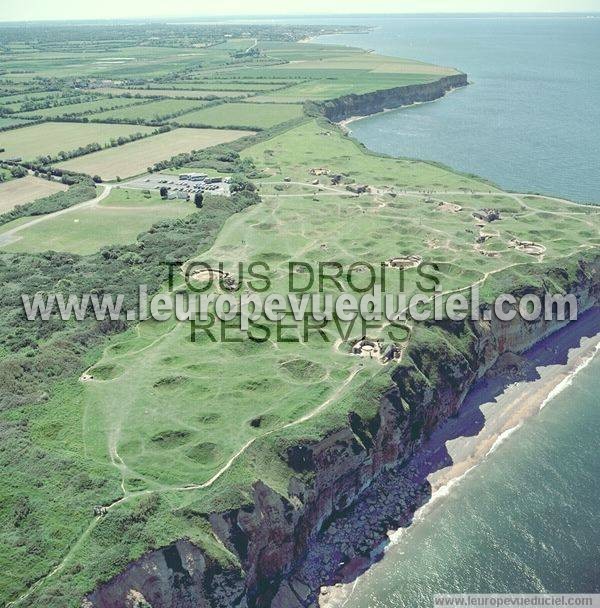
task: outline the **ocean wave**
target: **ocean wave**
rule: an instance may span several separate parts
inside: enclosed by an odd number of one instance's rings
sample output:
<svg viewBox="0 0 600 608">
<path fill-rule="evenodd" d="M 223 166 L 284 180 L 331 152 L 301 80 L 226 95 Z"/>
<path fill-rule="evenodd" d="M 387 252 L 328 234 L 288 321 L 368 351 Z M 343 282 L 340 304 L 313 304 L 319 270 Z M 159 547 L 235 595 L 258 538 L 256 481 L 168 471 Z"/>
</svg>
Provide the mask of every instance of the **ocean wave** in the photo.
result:
<svg viewBox="0 0 600 608">
<path fill-rule="evenodd" d="M 497 437 L 492 446 L 486 454 L 485 457 L 487 457 L 496 451 L 499 446 L 503 443 L 516 431 L 522 426 L 523 422 L 524 421 L 520 421 L 516 426 L 510 428 L 503 432 Z"/>
<path fill-rule="evenodd" d="M 478 466 L 479 462 L 466 470 L 461 474 L 451 479 L 445 484 L 433 492 L 429 500 L 414 513 L 411 527 L 418 522 L 424 519 L 428 512 L 438 500 L 448 496 L 452 488 L 462 480 L 474 469 Z M 403 535 L 410 528 L 401 528 L 392 532 L 388 532 L 389 545 L 385 547 L 384 552 L 393 546 L 397 545 L 401 540 Z"/>
<path fill-rule="evenodd" d="M 572 384 L 574 378 L 578 373 L 589 365 L 600 349 L 600 341 L 595 347 L 594 351 L 587 357 L 569 374 L 555 387 L 549 392 L 547 396 L 540 405 L 540 411 L 553 399 L 565 389 Z"/>
</svg>

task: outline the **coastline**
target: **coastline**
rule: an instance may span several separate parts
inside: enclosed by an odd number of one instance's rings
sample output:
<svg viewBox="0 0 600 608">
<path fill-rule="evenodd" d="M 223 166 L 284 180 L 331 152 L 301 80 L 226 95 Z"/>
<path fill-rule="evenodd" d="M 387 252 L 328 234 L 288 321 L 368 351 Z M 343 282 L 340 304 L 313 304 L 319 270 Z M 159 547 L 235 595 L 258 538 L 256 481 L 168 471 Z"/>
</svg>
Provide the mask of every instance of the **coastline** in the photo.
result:
<svg viewBox="0 0 600 608">
<path fill-rule="evenodd" d="M 178 339 L 166 344 L 151 326 L 134 328 L 138 335 L 110 337 L 107 358 L 96 348 L 74 354 L 105 366 L 110 383 L 104 392 L 80 392 L 76 374 L 65 368 L 67 390 L 73 380 L 74 398 L 63 399 L 61 379 L 35 352 L 35 363 L 49 378 L 39 396 L 27 385 L 23 398 L 47 402 L 30 421 L 29 406 L 18 403 L 7 415 L 15 496 L 29 499 L 15 508 L 14 558 L 6 573 L 7 590 L 22 592 L 13 603 L 67 603 L 98 608 L 151 602 L 155 608 L 247 605 L 277 608 L 316 608 L 320 588 L 324 605 L 365 606 L 369 575 L 381 582 L 378 562 L 388 553 L 383 570 L 406 548 L 415 556 L 422 555 L 419 534 L 449 514 L 455 502 L 464 513 L 472 487 L 506 456 L 523 444 L 544 465 L 546 453 L 525 435 L 544 424 L 561 429 L 558 418 L 589 422 L 577 414 L 600 413 L 592 400 L 576 410 L 575 387 L 600 371 L 599 264 L 594 216 L 556 200 L 531 199 L 520 191 L 492 193 L 487 181 L 428 162 L 377 153 L 315 113 L 319 100 L 302 105 L 303 118 L 268 129 L 233 146 L 189 156 L 191 165 L 230 167 L 258 184 L 273 183 L 275 195 L 256 193 L 239 205 L 256 203 L 253 216 L 210 230 L 182 230 L 180 220 L 166 221 L 156 237 L 135 236 L 140 246 L 165 244 L 167 256 L 213 253 L 282 263 L 294 253 L 311 260 L 379 255 L 401 247 L 394 255 L 415 254 L 427 246 L 457 292 L 484 283 L 486 297 L 501 289 L 519 297 L 529 288 L 548 296 L 552 290 L 575 294 L 584 307 L 595 301 L 594 313 L 565 327 L 555 323 L 465 324 L 411 325 L 404 358 L 365 381 L 353 368 L 348 375 L 327 346 L 315 353 L 282 344 L 255 356 L 252 344 L 218 346 L 191 366 L 197 349 Z M 472 200 L 475 211 L 489 200 L 503 214 L 509 239 L 546 237 L 547 255 L 528 256 L 490 244 L 502 259 L 488 264 L 472 252 L 473 238 L 479 240 L 471 216 L 448 216 L 449 203 L 420 212 L 423 195 L 436 194 Z M 286 48 L 288 40 L 273 39 L 273 51 L 279 43 L 295 56 L 309 50 L 306 67 L 293 60 L 271 63 L 267 52 L 238 55 L 236 38 L 230 54 L 217 47 L 214 64 L 184 58 L 191 81 L 222 84 L 229 68 L 248 67 L 257 79 L 312 72 L 306 83 L 319 87 L 322 65 L 312 83 L 315 49 Z M 337 117 L 355 135 L 403 117 L 411 123 L 420 109 L 351 127 L 362 118 L 436 100 L 404 96 L 396 88 L 397 107 L 380 90 L 367 97 L 347 94 Z M 308 181 L 322 191 L 313 173 L 371 185 L 371 195 L 345 206 L 342 189 L 333 193 L 333 203 L 307 191 Z M 322 537 L 328 560 L 312 560 L 322 578 L 312 587 L 288 576 Z M 162 415 L 167 394 L 152 389 L 169 386 L 176 391 L 177 415 Z M 576 522 L 594 522 L 593 508 L 584 514 L 576 501 L 563 501 Z M 32 549 L 34 572 L 17 564 L 22 545 Z M 461 562 L 460 543 L 451 544 L 447 574 Z M 141 64 L 132 70 L 152 87 L 153 60 L 149 56 L 149 74 Z M 399 593 L 411 586 L 406 574 L 424 569 L 398 569 Z M 565 479 L 594 490 L 581 468 Z M 153 273 L 145 254 L 128 274 Z M 584 443 L 575 434 L 561 443 L 574 455 Z M 587 445 L 594 449 L 597 417 L 585 426 Z M 38 455 L 47 470 L 58 472 L 38 485 Z M 213 396 L 205 382 L 214 371 L 223 378 Z M 572 562 L 581 569 L 596 562 L 589 554 Z M 522 478 L 515 492 L 538 497 Z M 581 525 L 577 540 L 599 539 Z M 131 381 L 140 363 L 146 372 L 136 387 Z M 31 275 L 25 263 L 22 270 L 6 270 L 18 278 Z M 166 85 L 181 80 L 176 69 L 164 78 Z M 119 418 L 118 393 L 130 405 Z M 387 184 L 401 189 L 381 202 Z M 240 210 L 235 199 L 230 207 L 214 201 L 230 214 Z M 112 426 L 105 424 L 112 403 L 117 405 Z M 564 531 L 563 521 L 554 516 L 551 528 Z M 46 537 L 63 520 L 50 545 Z M 543 479 L 531 465 L 530 478 Z M 83 441 L 85 459 L 76 457 Z"/>
<path fill-rule="evenodd" d="M 407 468 L 417 472 L 416 478 L 423 477 L 430 485 L 431 493 L 427 500 L 408 517 L 404 526 L 387 531 L 387 538 L 372 552 L 369 560 L 354 564 L 355 571 L 351 573 L 352 565 L 345 565 L 340 581 L 321 588 L 318 604 L 321 608 L 339 608 L 348 605 L 356 586 L 360 584 L 360 576 L 377 562 L 382 560 L 389 549 L 399 542 L 411 526 L 417 523 L 442 504 L 444 499 L 471 471 L 488 458 L 524 424 L 526 420 L 538 414 L 558 395 L 569 386 L 578 373 L 592 362 L 600 350 L 600 329 L 594 316 L 599 309 L 594 308 L 578 320 L 540 342 L 521 356 L 517 373 L 499 369 L 497 364 L 468 393 L 457 417 L 450 419 L 433 433 L 430 438 L 407 464 Z M 484 420 L 479 432 L 475 433 L 483 416 Z"/>
<path fill-rule="evenodd" d="M 370 114 L 352 116 L 346 119 L 336 122 L 337 125 L 347 134 L 351 134 L 352 132 L 348 125 L 361 120 L 385 114 L 394 111 L 401 110 L 422 105 L 436 102 L 451 93 L 463 87 L 453 87 L 444 92 L 442 96 L 428 101 L 419 101 L 393 108 L 386 108 L 379 112 L 375 112 Z"/>
</svg>

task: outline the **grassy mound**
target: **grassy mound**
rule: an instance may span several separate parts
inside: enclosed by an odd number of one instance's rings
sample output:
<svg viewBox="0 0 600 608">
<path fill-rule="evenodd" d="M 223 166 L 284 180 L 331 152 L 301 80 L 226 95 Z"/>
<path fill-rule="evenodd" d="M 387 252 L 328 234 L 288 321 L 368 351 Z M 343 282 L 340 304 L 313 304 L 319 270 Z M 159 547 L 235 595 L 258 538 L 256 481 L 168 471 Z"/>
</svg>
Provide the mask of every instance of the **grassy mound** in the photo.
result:
<svg viewBox="0 0 600 608">
<path fill-rule="evenodd" d="M 221 451 L 218 445 L 212 442 L 201 442 L 190 448 L 187 452 L 187 456 L 199 464 L 206 465 L 212 465 L 220 458 Z"/>
<path fill-rule="evenodd" d="M 165 430 L 152 436 L 151 441 L 156 445 L 163 447 L 174 447 L 185 444 L 192 434 L 188 431 L 180 430 Z"/>
<path fill-rule="evenodd" d="M 89 370 L 90 375 L 92 375 L 94 379 L 103 380 L 110 380 L 118 377 L 124 372 L 124 368 L 122 366 L 115 364 L 103 364 L 95 366 Z"/>
<path fill-rule="evenodd" d="M 317 380 L 323 378 L 327 372 L 321 364 L 299 358 L 297 359 L 293 359 L 282 363 L 281 366 L 285 371 L 295 379 L 300 380 L 305 380 L 310 379 Z"/>
</svg>

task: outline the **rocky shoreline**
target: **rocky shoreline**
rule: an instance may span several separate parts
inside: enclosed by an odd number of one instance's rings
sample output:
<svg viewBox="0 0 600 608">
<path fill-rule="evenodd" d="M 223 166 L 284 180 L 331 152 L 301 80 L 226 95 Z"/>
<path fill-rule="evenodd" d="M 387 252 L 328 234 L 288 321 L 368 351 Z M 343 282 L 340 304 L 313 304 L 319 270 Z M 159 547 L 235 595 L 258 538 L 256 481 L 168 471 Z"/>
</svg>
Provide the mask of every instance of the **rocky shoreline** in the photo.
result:
<svg viewBox="0 0 600 608">
<path fill-rule="evenodd" d="M 314 104 L 318 112 L 331 121 L 336 123 L 380 113 L 384 111 L 414 104 L 433 101 L 441 98 L 450 91 L 468 85 L 467 73 L 455 73 L 427 83 L 408 85 L 362 94 L 345 95 L 336 99 Z"/>
<path fill-rule="evenodd" d="M 426 449 L 427 443 L 436 432 L 452 422 L 461 409 L 468 394 L 504 355 L 523 353 L 561 329 L 566 323 L 530 322 L 517 318 L 505 324 L 497 321 L 425 327 L 423 331 L 444 334 L 435 341 L 413 337 L 406 354 L 407 362 L 397 366 L 391 374 L 392 385 L 381 396 L 375 417 L 369 420 L 349 411 L 347 425 L 330 431 L 319 440 L 297 443 L 278 454 L 290 471 L 289 489 L 282 495 L 261 481 L 255 483 L 246 503 L 236 508 L 206 515 L 216 538 L 239 560 L 240 571 L 218 571 L 204 577 L 209 559 L 200 552 L 180 554 L 175 543 L 151 553 L 88 596 L 88 606 L 99 608 L 127 605 L 126 599 L 132 589 L 144 591 L 144 600 L 153 608 L 212 608 L 228 606 L 268 608 L 296 608 L 316 605 L 320 587 L 353 580 L 381 555 L 383 545 L 388 542 L 388 531 L 409 525 L 416 510 L 433 496 L 428 478 L 432 464 L 441 469 L 453 461 L 446 450 L 437 450 L 433 459 Z M 600 299 L 599 258 L 578 261 L 569 276 L 560 269 L 546 269 L 544 276 L 551 286 L 577 295 L 580 313 L 597 305 Z M 216 591 L 214 583 L 220 579 L 228 580 L 227 587 L 237 590 L 232 596 Z M 462 335 L 463 345 L 460 350 L 443 348 L 444 342 Z M 157 565 L 175 561 L 183 566 L 176 571 Z"/>
<path fill-rule="evenodd" d="M 294 574 L 290 582 L 292 588 L 322 588 L 319 597 L 314 593 L 301 598 L 300 607 L 316 602 L 323 608 L 335 608 L 344 604 L 352 590 L 351 583 L 383 557 L 392 537 L 412 524 L 418 511 L 434 502 L 435 497 L 459 479 L 495 450 L 498 444 L 527 418 L 538 413 L 548 397 L 570 377 L 590 362 L 600 346 L 600 317 L 595 307 L 577 321 L 538 343 L 518 359 L 518 368 L 508 367 L 500 359 L 471 390 L 457 416 L 444 423 L 406 465 L 397 466 L 383 472 L 352 507 L 334 519 L 311 547 L 305 562 Z"/>
<path fill-rule="evenodd" d="M 459 87 L 453 87 L 444 92 L 442 96 L 428 101 L 419 101 L 394 108 L 385 108 L 380 112 L 373 114 L 351 116 L 337 123 L 344 132 L 350 135 L 352 131 L 349 125 L 353 123 L 372 116 L 376 116 L 379 114 L 383 114 L 402 108 L 408 108 L 436 101 L 447 95 Z"/>
</svg>

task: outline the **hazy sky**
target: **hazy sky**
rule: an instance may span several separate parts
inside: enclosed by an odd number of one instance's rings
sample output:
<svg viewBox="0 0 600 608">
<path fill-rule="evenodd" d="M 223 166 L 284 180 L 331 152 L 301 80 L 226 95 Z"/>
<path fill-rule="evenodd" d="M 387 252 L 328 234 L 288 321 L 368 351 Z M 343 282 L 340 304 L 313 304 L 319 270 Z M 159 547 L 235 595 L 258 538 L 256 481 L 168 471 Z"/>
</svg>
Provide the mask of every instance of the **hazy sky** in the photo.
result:
<svg viewBox="0 0 600 608">
<path fill-rule="evenodd" d="M 206 1 L 200 0 L 4 0 L 0 0 L 0 21 L 62 19 L 110 19 L 135 17 L 192 16 L 294 14 L 339 13 L 345 14 L 359 13 L 470 12 L 529 12 L 600 11 L 600 0 L 307 0 L 256 0 L 250 1 L 234 0 Z"/>
</svg>

